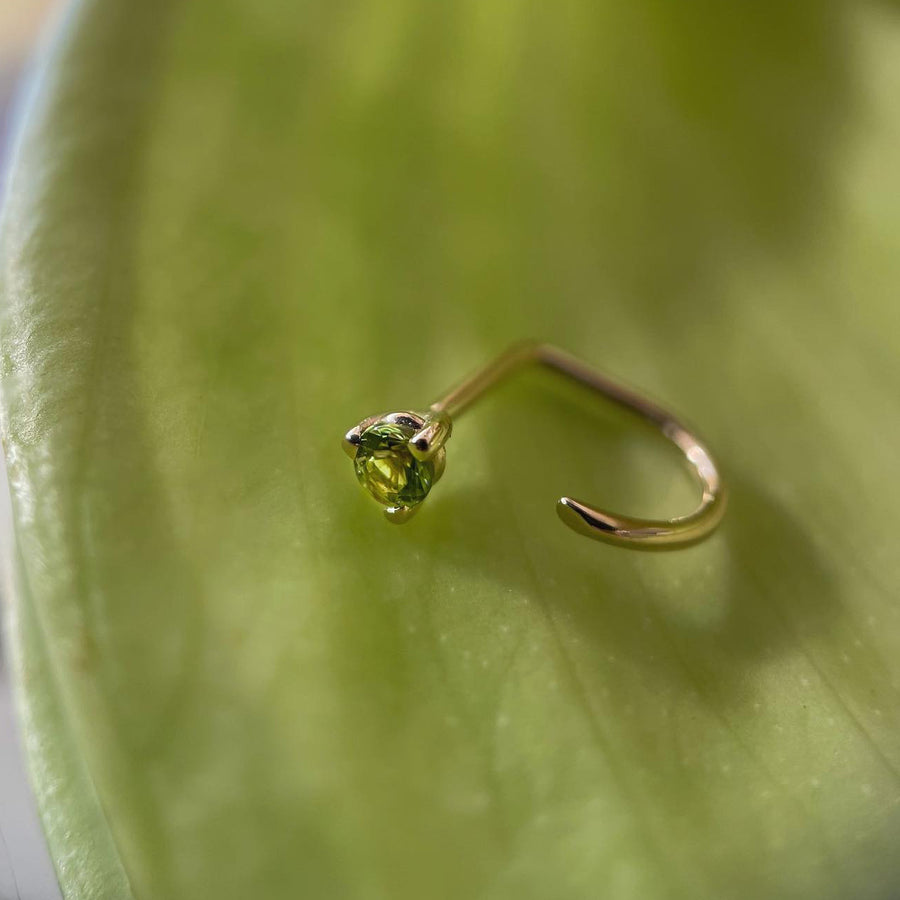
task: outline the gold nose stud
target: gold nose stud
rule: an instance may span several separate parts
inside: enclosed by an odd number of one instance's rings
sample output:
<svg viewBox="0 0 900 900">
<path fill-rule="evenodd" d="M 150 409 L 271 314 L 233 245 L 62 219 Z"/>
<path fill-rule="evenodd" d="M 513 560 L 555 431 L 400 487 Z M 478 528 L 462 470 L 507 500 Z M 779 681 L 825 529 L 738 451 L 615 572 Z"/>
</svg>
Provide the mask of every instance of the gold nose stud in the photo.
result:
<svg viewBox="0 0 900 900">
<path fill-rule="evenodd" d="M 427 413 L 404 411 L 368 417 L 345 434 L 342 446 L 353 461 L 358 481 L 383 508 L 389 522 L 406 522 L 416 511 L 445 470 L 446 446 L 455 420 L 486 391 L 528 364 L 538 364 L 561 374 L 647 420 L 680 449 L 697 478 L 703 493 L 696 511 L 678 518 L 657 520 L 636 518 L 606 511 L 567 496 L 557 501 L 557 512 L 562 521 L 579 534 L 611 544 L 638 549 L 674 549 L 695 543 L 707 537 L 718 525 L 725 511 L 725 494 L 719 470 L 706 446 L 671 413 L 634 391 L 619 384 L 554 346 L 532 342 L 517 344 L 431 404 Z"/>
</svg>

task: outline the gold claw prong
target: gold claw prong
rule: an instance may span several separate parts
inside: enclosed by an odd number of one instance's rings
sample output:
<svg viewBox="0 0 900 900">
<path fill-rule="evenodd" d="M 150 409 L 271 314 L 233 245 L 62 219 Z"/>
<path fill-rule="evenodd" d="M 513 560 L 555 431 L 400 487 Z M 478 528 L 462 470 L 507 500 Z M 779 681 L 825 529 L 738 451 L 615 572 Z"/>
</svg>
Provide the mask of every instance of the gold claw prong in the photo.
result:
<svg viewBox="0 0 900 900">
<path fill-rule="evenodd" d="M 380 417 L 380 421 L 401 425 L 407 427 L 412 427 L 418 429 L 422 428 L 426 424 L 426 419 L 421 414 L 410 411 L 401 411 L 387 414 Z"/>
<path fill-rule="evenodd" d="M 446 461 L 446 448 L 442 446 L 433 458 L 434 470 L 434 483 L 438 482 L 444 473 Z"/>
<path fill-rule="evenodd" d="M 355 459 L 361 435 L 361 426 L 355 426 L 346 433 L 342 440 L 342 446 L 345 452 L 351 459 Z"/>
<path fill-rule="evenodd" d="M 409 520 L 418 511 L 419 505 L 408 507 L 409 506 L 388 507 L 384 509 L 384 515 L 387 520 L 394 524 L 402 524 Z"/>
<path fill-rule="evenodd" d="M 444 446 L 451 433 L 452 425 L 450 418 L 446 413 L 438 412 L 430 415 L 426 420 L 423 427 L 412 436 L 408 443 L 410 451 L 415 458 L 421 461 L 425 461 L 434 457 Z"/>
</svg>

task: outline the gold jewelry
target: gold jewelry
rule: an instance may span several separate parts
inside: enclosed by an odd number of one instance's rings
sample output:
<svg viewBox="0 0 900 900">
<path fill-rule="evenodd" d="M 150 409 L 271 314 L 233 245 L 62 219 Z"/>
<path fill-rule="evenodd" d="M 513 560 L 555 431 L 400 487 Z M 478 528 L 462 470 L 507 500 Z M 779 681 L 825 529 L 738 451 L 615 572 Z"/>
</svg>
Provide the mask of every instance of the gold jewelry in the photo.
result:
<svg viewBox="0 0 900 900">
<path fill-rule="evenodd" d="M 515 345 L 432 404 L 426 414 L 404 411 L 366 418 L 344 436 L 343 447 L 354 463 L 358 480 L 383 507 L 388 520 L 399 524 L 410 519 L 444 471 L 446 454 L 445 445 L 451 433 L 452 421 L 495 384 L 527 364 L 537 363 L 565 375 L 649 421 L 682 451 L 702 487 L 701 505 L 690 515 L 666 520 L 646 520 L 603 511 L 566 496 L 557 501 L 557 511 L 563 522 L 580 534 L 609 543 L 637 549 L 665 549 L 681 547 L 702 540 L 715 529 L 725 512 L 725 494 L 718 468 L 705 445 L 669 412 L 637 393 L 614 382 L 556 347 L 531 342 Z"/>
</svg>

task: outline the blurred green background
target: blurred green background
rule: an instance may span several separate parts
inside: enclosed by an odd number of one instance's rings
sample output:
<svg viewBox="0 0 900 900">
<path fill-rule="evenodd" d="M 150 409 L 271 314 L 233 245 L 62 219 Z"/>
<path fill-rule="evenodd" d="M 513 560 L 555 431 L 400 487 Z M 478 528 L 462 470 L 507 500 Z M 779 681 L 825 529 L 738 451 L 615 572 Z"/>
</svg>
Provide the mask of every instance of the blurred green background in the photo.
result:
<svg viewBox="0 0 900 900">
<path fill-rule="evenodd" d="M 900 222 L 900 18 L 895 4 L 868 2 L 473 2 L 213 0 L 79 0 L 63 19 L 34 80 L 5 205 L 0 277 L 4 439 L 16 521 L 13 645 L 37 798 L 66 898 L 642 898 L 895 898 L 900 890 L 900 620 L 897 559 Z M 696 423 L 724 463 L 732 504 L 720 534 L 689 551 L 648 557 L 587 542 L 559 526 L 552 504 L 564 492 L 637 514 L 673 515 L 691 502 L 692 488 L 663 442 L 539 372 L 522 377 L 461 420 L 449 447 L 447 475 L 413 523 L 391 529 L 358 487 L 338 440 L 364 414 L 419 405 L 514 340 L 531 336 L 554 342 L 649 392 Z"/>
</svg>

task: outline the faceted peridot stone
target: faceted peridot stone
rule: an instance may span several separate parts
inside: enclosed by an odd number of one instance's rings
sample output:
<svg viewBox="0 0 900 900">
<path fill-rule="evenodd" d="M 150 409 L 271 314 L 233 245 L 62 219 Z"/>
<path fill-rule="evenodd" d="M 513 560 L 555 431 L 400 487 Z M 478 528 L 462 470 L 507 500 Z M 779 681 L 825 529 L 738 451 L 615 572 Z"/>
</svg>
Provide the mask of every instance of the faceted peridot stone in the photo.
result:
<svg viewBox="0 0 900 900">
<path fill-rule="evenodd" d="M 413 506 L 421 502 L 427 495 L 434 481 L 434 464 L 430 461 L 419 461 L 410 452 L 407 443 L 417 429 L 410 426 L 388 423 L 378 423 L 369 427 L 361 434 L 355 458 L 355 471 L 360 482 L 379 503 L 386 507 Z"/>
</svg>

